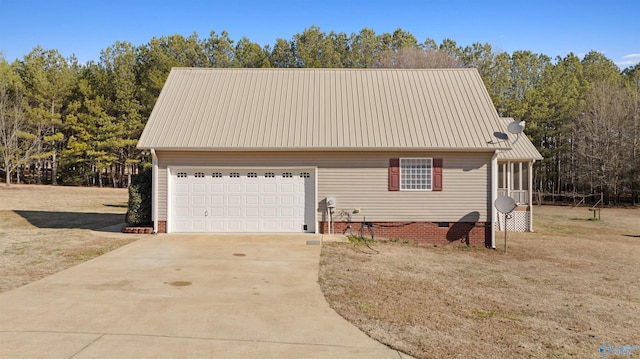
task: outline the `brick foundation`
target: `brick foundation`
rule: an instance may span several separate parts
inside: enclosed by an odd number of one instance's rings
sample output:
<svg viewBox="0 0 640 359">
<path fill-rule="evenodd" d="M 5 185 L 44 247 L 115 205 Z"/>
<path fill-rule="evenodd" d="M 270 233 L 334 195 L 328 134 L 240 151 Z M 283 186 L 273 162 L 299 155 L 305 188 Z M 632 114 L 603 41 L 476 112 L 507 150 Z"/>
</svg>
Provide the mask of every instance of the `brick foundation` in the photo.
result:
<svg viewBox="0 0 640 359">
<path fill-rule="evenodd" d="M 393 239 L 414 241 L 420 243 L 443 245 L 462 244 L 473 246 L 491 246 L 491 223 L 479 222 L 474 223 L 468 222 L 373 222 L 373 231 L 375 239 Z M 341 233 L 350 234 L 345 230 L 349 222 L 333 222 L 333 229 L 334 233 L 343 234 Z M 351 232 L 356 235 L 360 232 L 361 225 L 360 221 L 351 223 Z M 319 222 L 319 232 L 325 235 L 328 231 L 327 222 Z M 166 233 L 166 221 L 158 221 L 158 233 Z M 365 228 L 364 232 L 365 236 L 370 237 L 370 232 Z"/>
<path fill-rule="evenodd" d="M 158 221 L 158 228 L 157 233 L 166 233 L 166 221 Z"/>
<path fill-rule="evenodd" d="M 152 234 L 153 232 L 153 228 L 151 227 L 130 227 L 124 226 L 120 229 L 122 233 L 131 234 Z"/>
<path fill-rule="evenodd" d="M 372 222 L 373 228 L 373 232 L 375 239 L 393 239 L 414 241 L 420 243 L 424 243 L 441 245 L 462 244 L 473 246 L 491 246 L 491 223 L 481 222 Z M 349 234 L 349 230 L 345 230 L 349 222 L 333 222 L 333 232 L 337 234 Z M 357 235 L 362 227 L 360 222 L 350 223 L 352 233 Z M 324 234 L 328 232 L 328 222 L 319 222 L 319 231 Z M 370 232 L 365 227 L 364 231 L 365 237 L 370 237 Z"/>
</svg>

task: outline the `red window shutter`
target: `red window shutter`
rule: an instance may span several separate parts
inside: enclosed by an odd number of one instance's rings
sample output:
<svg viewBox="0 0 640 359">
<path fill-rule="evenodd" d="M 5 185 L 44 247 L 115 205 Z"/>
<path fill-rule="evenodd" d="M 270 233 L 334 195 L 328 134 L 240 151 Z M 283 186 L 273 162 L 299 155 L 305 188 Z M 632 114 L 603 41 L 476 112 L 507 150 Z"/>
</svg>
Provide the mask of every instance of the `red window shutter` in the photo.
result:
<svg viewBox="0 0 640 359">
<path fill-rule="evenodd" d="M 400 171 L 399 158 L 390 159 L 389 168 L 389 191 L 400 191 Z"/>
<path fill-rule="evenodd" d="M 442 191 L 443 189 L 443 178 L 442 171 L 443 163 L 443 159 L 439 158 L 435 158 L 432 160 L 433 166 L 432 165 L 433 177 L 433 183 L 432 190 L 435 191 Z"/>
</svg>

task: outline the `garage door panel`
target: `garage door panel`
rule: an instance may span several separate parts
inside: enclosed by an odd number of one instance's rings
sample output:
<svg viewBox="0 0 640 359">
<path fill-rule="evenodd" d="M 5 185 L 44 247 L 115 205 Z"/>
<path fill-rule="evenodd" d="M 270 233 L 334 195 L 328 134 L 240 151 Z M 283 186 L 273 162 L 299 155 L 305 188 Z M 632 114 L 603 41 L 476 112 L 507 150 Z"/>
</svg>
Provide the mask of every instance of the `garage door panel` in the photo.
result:
<svg viewBox="0 0 640 359">
<path fill-rule="evenodd" d="M 207 216 L 208 216 L 208 212 L 207 207 L 197 206 L 193 206 L 191 210 L 191 216 L 194 217 L 198 218 L 202 217 L 203 218 Z"/>
<path fill-rule="evenodd" d="M 243 212 L 242 207 L 228 207 L 227 210 L 227 216 L 232 217 L 241 217 L 243 216 Z"/>
<path fill-rule="evenodd" d="M 220 219 L 215 220 L 215 219 L 209 221 L 210 225 L 210 232 L 226 232 L 225 223 L 225 221 Z"/>
<path fill-rule="evenodd" d="M 295 191 L 295 185 L 292 183 L 285 183 L 287 182 L 279 184 L 281 185 L 279 189 L 280 193 L 294 193 Z"/>
<path fill-rule="evenodd" d="M 186 205 L 188 206 L 191 198 L 187 195 L 177 195 L 173 198 L 175 198 L 175 205 L 181 205 L 179 206 Z"/>
<path fill-rule="evenodd" d="M 242 185 L 239 183 L 227 183 L 227 192 L 234 193 L 242 193 Z M 231 179 L 232 178 L 228 179 L 231 180 Z"/>
<path fill-rule="evenodd" d="M 213 168 L 209 170 L 180 170 L 179 175 L 173 177 L 173 188 L 171 216 L 173 220 L 170 231 L 187 232 L 302 232 L 305 224 L 310 231 L 315 230 L 315 188 L 313 179 L 307 171 L 295 171 L 271 170 L 253 171 L 221 170 Z"/>
<path fill-rule="evenodd" d="M 263 219 L 262 222 L 262 231 L 267 232 L 277 232 L 278 230 L 277 220 L 267 220 Z"/>
<path fill-rule="evenodd" d="M 205 205 L 206 203 L 206 196 L 204 195 L 197 195 L 190 197 L 192 198 L 191 203 L 193 205 Z"/>
<path fill-rule="evenodd" d="M 229 220 L 227 223 L 226 232 L 242 232 L 243 230 L 242 221 L 238 220 Z"/>
<path fill-rule="evenodd" d="M 262 198 L 262 203 L 265 205 L 276 205 L 277 203 L 277 196 L 275 195 L 264 195 L 260 198 Z"/>
<path fill-rule="evenodd" d="M 224 196 L 222 195 L 211 195 L 209 196 L 210 200 L 210 204 L 213 206 L 224 206 Z"/>
<path fill-rule="evenodd" d="M 294 204 L 294 196 L 284 194 L 280 196 L 280 204 L 282 205 L 286 205 L 286 206 Z"/>
<path fill-rule="evenodd" d="M 260 232 L 260 221 L 258 220 L 246 220 L 244 223 L 244 230 L 242 231 L 249 232 Z"/>
<path fill-rule="evenodd" d="M 296 230 L 296 225 L 294 221 L 284 220 L 285 221 L 281 221 L 281 225 L 280 229 L 285 232 L 294 231 Z"/>
<path fill-rule="evenodd" d="M 224 185 L 220 180 L 220 183 L 212 183 L 210 187 L 211 191 L 211 193 L 223 193 L 224 191 Z"/>
<path fill-rule="evenodd" d="M 272 194 L 277 192 L 277 185 L 274 181 L 273 183 L 264 183 L 262 187 L 262 193 L 272 193 Z"/>
<path fill-rule="evenodd" d="M 284 207 L 280 209 L 280 216 L 283 217 L 293 217 L 295 213 L 293 208 L 288 207 Z"/>
<path fill-rule="evenodd" d="M 210 210 L 210 216 L 213 218 L 220 218 L 224 217 L 224 207 L 211 207 Z"/>
<path fill-rule="evenodd" d="M 261 213 L 262 217 L 276 217 L 277 215 L 277 208 L 275 207 L 268 207 L 266 208 L 262 208 L 262 212 Z"/>
<path fill-rule="evenodd" d="M 175 187 L 175 192 L 179 194 L 189 193 L 190 192 L 189 189 L 190 188 L 189 183 L 177 183 Z"/>
<path fill-rule="evenodd" d="M 191 211 L 189 207 L 176 207 L 174 211 L 175 212 L 174 214 L 176 218 L 190 218 L 191 216 Z"/>
<path fill-rule="evenodd" d="M 207 228 L 207 221 L 203 219 L 201 220 L 193 220 L 192 222 L 192 226 L 190 231 L 195 232 L 206 232 Z"/>
<path fill-rule="evenodd" d="M 260 196 L 256 194 L 250 194 L 252 195 L 247 195 L 245 199 L 245 204 L 249 206 L 256 206 L 259 204 L 260 200 Z"/>
<path fill-rule="evenodd" d="M 198 193 L 205 194 L 208 192 L 206 183 L 193 183 L 192 186 L 192 193 Z M 203 181 L 203 179 L 199 179 L 199 181 Z"/>
<path fill-rule="evenodd" d="M 245 214 L 247 218 L 258 218 L 260 217 L 260 213 L 259 208 L 255 207 L 247 207 L 245 210 Z"/>
<path fill-rule="evenodd" d="M 229 206 L 238 206 L 243 204 L 242 201 L 242 196 L 240 195 L 227 195 L 227 199 L 226 204 Z"/>
<path fill-rule="evenodd" d="M 191 221 L 189 220 L 177 220 L 173 222 L 176 228 L 176 232 L 190 232 L 191 230 L 190 225 Z"/>
</svg>

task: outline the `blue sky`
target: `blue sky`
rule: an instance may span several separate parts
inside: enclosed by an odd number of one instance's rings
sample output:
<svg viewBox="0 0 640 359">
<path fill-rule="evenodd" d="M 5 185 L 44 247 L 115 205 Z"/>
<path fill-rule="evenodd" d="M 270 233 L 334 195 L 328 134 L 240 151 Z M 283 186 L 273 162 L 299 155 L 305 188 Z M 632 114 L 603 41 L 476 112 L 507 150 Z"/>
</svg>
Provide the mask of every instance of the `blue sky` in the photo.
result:
<svg viewBox="0 0 640 359">
<path fill-rule="evenodd" d="M 494 49 L 511 53 L 517 50 L 527 50 L 552 56 L 565 56 L 571 52 L 581 57 L 592 49 L 601 52 L 623 68 L 640 62 L 640 0 L 610 0 L 466 1 L 462 0 L 436 1 L 376 0 L 360 1 L 252 0 L 202 1 L 191 0 L 173 1 L 98 0 L 68 1 L 0 0 L 0 50 L 8 61 L 21 58 L 37 46 L 56 49 L 65 57 L 75 54 L 81 63 L 99 59 L 100 51 L 118 41 L 128 41 L 136 45 L 146 44 L 151 38 L 179 33 L 187 36 L 196 31 L 201 38 L 208 37 L 211 29 L 219 33 L 226 29 L 232 39 L 237 40 L 244 36 L 262 45 L 273 44 L 277 38 L 291 39 L 293 35 L 315 24 L 328 34 L 331 30 L 349 34 L 360 31 L 364 27 L 369 27 L 379 34 L 401 28 L 415 35 L 419 42 L 431 37 L 439 43 L 445 38 L 453 39 L 460 45 L 469 45 L 475 42 L 490 43 Z"/>
</svg>

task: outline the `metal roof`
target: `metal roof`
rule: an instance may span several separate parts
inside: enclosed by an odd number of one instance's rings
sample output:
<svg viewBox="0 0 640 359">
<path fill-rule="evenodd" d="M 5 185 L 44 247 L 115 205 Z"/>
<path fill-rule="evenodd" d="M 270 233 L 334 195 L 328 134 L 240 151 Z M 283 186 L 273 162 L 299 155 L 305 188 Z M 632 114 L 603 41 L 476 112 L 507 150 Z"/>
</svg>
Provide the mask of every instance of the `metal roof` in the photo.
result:
<svg viewBox="0 0 640 359">
<path fill-rule="evenodd" d="M 541 154 L 529 139 L 523 131 L 519 136 L 512 134 L 507 135 L 511 146 L 511 150 L 500 151 L 498 154 L 498 160 L 542 160 L 543 158 Z M 515 119 L 511 118 L 500 118 L 505 129 Z"/>
<path fill-rule="evenodd" d="M 492 150 L 511 147 L 504 141 L 495 141 L 495 134 L 506 130 L 476 69 L 249 69 L 173 68 L 168 78 L 138 143 L 138 148 L 212 150 L 333 150 L 351 149 L 368 150 L 409 149 L 454 150 Z"/>
</svg>

